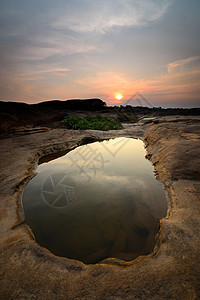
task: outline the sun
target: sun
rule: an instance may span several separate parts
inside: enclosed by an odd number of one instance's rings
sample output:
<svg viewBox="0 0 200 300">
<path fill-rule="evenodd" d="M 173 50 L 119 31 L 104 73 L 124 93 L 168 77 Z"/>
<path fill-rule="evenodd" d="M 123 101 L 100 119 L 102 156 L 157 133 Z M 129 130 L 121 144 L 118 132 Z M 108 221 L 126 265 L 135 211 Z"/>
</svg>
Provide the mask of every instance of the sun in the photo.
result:
<svg viewBox="0 0 200 300">
<path fill-rule="evenodd" d="M 115 97 L 115 99 L 120 100 L 123 98 L 122 94 L 116 94 Z"/>
</svg>

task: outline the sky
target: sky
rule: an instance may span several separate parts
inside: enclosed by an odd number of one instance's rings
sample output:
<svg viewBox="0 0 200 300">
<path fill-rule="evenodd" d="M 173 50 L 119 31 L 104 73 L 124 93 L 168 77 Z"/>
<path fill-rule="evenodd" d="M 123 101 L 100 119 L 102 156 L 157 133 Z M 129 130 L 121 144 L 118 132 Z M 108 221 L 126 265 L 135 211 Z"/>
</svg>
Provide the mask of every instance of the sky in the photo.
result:
<svg viewBox="0 0 200 300">
<path fill-rule="evenodd" d="M 154 106 L 171 107 L 200 107 L 200 0 L 41 0 L 0 0 L 0 100 L 33 103 L 56 99 L 62 100 L 78 98 L 100 98 L 109 105 L 129 104 L 138 105 L 137 96 L 131 97 L 139 92 Z"/>
</svg>

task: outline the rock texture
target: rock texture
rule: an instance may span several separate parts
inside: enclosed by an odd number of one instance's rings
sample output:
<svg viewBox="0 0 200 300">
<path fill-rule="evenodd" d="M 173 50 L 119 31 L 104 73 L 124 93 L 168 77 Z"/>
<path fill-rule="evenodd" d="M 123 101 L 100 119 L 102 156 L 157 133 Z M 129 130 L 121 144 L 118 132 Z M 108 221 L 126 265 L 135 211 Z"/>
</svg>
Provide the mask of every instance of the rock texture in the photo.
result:
<svg viewBox="0 0 200 300">
<path fill-rule="evenodd" d="M 118 299 L 200 299 L 199 287 L 200 279 L 200 232 L 200 174 L 199 170 L 200 160 L 200 117 L 186 117 L 172 116 L 149 121 L 147 125 L 142 121 L 137 125 L 127 125 L 124 130 L 104 132 L 96 131 L 72 131 L 61 128 L 55 129 L 45 127 L 23 128 L 19 129 L 15 133 L 1 139 L 0 150 L 1 155 L 0 170 L 0 185 L 1 189 L 0 208 L 0 299 Z M 39 157 L 43 155 L 74 148 L 80 144 L 117 136 L 138 137 L 144 140 L 147 147 L 148 157 L 154 165 L 157 177 L 163 182 L 168 196 L 169 208 L 167 217 L 161 221 L 160 234 L 160 242 L 152 254 L 145 257 L 141 257 L 130 263 L 119 262 L 111 259 L 103 263 L 92 265 L 85 265 L 81 262 L 55 256 L 35 242 L 34 237 L 29 229 L 24 223 L 24 216 L 21 201 L 21 193 L 25 185 L 34 174 L 34 167 Z"/>
</svg>

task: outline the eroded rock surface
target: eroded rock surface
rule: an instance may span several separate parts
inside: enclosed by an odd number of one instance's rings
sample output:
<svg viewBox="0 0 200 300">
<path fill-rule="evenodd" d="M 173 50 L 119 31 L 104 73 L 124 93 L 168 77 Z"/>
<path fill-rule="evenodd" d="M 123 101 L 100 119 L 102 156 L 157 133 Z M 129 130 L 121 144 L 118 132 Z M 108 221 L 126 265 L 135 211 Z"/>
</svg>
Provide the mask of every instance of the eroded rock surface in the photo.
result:
<svg viewBox="0 0 200 300">
<path fill-rule="evenodd" d="M 22 131 L 1 139 L 0 149 L 1 153 L 0 174 L 1 197 L 0 202 L 0 299 L 121 299 L 198 299 L 200 295 L 199 291 L 200 273 L 200 232 L 200 175 L 199 171 L 200 159 L 200 117 L 180 117 L 163 117 L 158 120 L 153 120 L 147 124 L 141 121 L 139 125 L 128 125 L 124 130 L 104 132 L 96 131 L 74 131 L 63 129 L 38 128 L 30 129 L 26 134 Z M 139 137 L 143 139 L 147 145 L 148 157 L 154 165 L 157 176 L 164 184 L 168 195 L 169 205 L 168 217 L 161 220 L 160 237 L 160 244 L 151 256 L 141 257 L 130 263 L 120 263 L 111 259 L 108 264 L 85 265 L 78 261 L 57 257 L 37 244 L 28 227 L 23 223 L 24 217 L 20 196 L 24 186 L 34 174 L 34 166 L 40 156 L 67 149 L 71 149 L 82 143 L 89 141 L 114 137 L 118 136 Z"/>
</svg>

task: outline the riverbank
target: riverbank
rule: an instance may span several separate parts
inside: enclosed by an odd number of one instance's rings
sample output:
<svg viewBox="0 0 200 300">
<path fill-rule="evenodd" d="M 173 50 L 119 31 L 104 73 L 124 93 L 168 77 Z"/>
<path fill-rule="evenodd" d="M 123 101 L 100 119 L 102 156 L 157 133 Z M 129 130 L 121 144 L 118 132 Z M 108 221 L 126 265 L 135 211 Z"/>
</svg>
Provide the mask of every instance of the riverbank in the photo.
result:
<svg viewBox="0 0 200 300">
<path fill-rule="evenodd" d="M 1 299 L 121 299 L 195 299 L 199 298 L 200 235 L 199 231 L 200 225 L 200 173 L 199 169 L 200 161 L 200 116 L 168 116 L 139 122 L 135 124 L 124 124 L 124 130 L 103 132 L 99 131 L 74 131 L 61 128 L 38 127 L 22 128 L 1 139 L 0 151 L 1 155 L 0 172 L 1 199 L 0 214 L 1 218 L 0 225 L 0 293 Z M 147 146 L 148 157 L 155 166 L 156 176 L 161 180 L 165 187 L 169 203 L 168 216 L 161 221 L 160 236 L 160 243 L 154 253 L 148 256 L 139 258 L 131 263 L 119 264 L 112 261 L 108 264 L 85 265 L 78 261 L 57 257 L 37 244 L 28 227 L 23 223 L 24 217 L 20 196 L 24 186 L 34 174 L 34 167 L 39 157 L 43 155 L 74 148 L 79 145 L 91 141 L 107 139 L 121 136 L 142 138 Z"/>
</svg>

